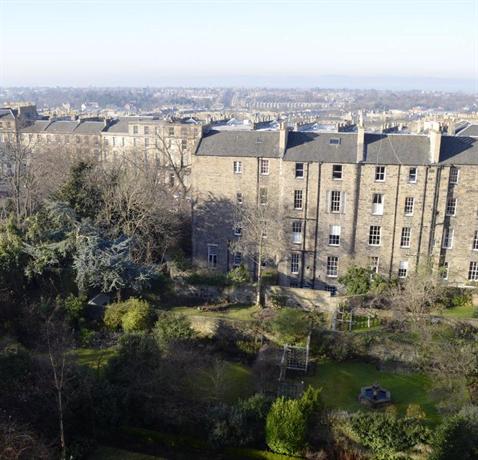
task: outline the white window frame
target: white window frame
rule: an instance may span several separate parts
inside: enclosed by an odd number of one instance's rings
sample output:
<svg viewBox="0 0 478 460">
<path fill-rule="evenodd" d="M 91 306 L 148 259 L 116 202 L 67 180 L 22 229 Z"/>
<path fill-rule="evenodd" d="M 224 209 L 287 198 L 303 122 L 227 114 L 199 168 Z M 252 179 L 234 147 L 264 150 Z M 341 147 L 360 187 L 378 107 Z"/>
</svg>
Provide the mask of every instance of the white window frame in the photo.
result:
<svg viewBox="0 0 478 460">
<path fill-rule="evenodd" d="M 342 180 L 343 178 L 343 165 L 337 164 L 333 164 L 332 167 L 332 179 L 335 180 Z M 336 169 L 337 167 L 337 171 Z M 337 178 L 336 176 L 337 174 Z"/>
<path fill-rule="evenodd" d="M 236 195 L 236 202 L 238 205 L 242 205 L 243 203 L 243 193 L 241 192 L 237 192 Z"/>
<path fill-rule="evenodd" d="M 340 246 L 341 234 L 341 225 L 337 225 L 333 224 L 335 225 L 330 225 L 329 230 L 329 234 L 328 245 L 331 246 Z"/>
<path fill-rule="evenodd" d="M 300 268 L 300 254 L 298 253 L 292 253 L 290 257 L 290 273 L 293 274 L 299 274 Z"/>
<path fill-rule="evenodd" d="M 259 190 L 259 201 L 260 205 L 264 206 L 268 204 L 268 189 L 265 187 L 261 187 Z"/>
<path fill-rule="evenodd" d="M 207 246 L 208 267 L 213 269 L 217 267 L 218 257 L 217 253 L 218 251 L 218 244 L 212 244 L 208 243 Z"/>
<path fill-rule="evenodd" d="M 371 273 L 378 274 L 379 272 L 379 266 L 380 258 L 377 256 L 370 256 L 369 258 L 369 262 L 370 270 L 373 272 Z"/>
<path fill-rule="evenodd" d="M 455 216 L 456 214 L 457 202 L 457 198 L 449 198 L 447 199 L 446 208 L 446 216 Z"/>
<path fill-rule="evenodd" d="M 414 210 L 414 197 L 405 197 L 404 212 L 405 216 L 413 216 Z"/>
<path fill-rule="evenodd" d="M 375 215 L 383 215 L 384 211 L 384 194 L 380 193 L 374 193 L 372 196 L 372 214 Z M 382 202 L 378 203 L 380 202 L 374 202 L 379 199 L 378 197 L 380 197 L 380 201 Z"/>
<path fill-rule="evenodd" d="M 411 227 L 402 227 L 402 230 L 400 240 L 400 247 L 403 248 L 410 248 L 411 244 Z"/>
<path fill-rule="evenodd" d="M 455 185 L 459 183 L 459 178 L 460 172 L 459 168 L 453 166 L 450 168 L 449 183 Z"/>
<path fill-rule="evenodd" d="M 444 228 L 443 233 L 442 248 L 445 249 L 452 249 L 453 247 L 454 233 L 454 229 L 452 228 Z"/>
<path fill-rule="evenodd" d="M 239 267 L 242 263 L 242 253 L 240 252 L 234 252 L 233 257 L 233 266 L 235 267 Z"/>
<path fill-rule="evenodd" d="M 235 160 L 237 161 L 233 161 L 233 170 L 234 174 L 242 174 L 243 171 L 242 166 L 242 161 Z"/>
<path fill-rule="evenodd" d="M 444 280 L 448 280 L 449 270 L 449 265 L 448 261 L 446 261 L 440 266 L 441 274 L 441 278 Z"/>
<path fill-rule="evenodd" d="M 468 280 L 471 281 L 478 281 L 478 262 L 476 261 L 470 261 L 470 263 L 468 273 Z"/>
<path fill-rule="evenodd" d="M 416 167 L 410 167 L 409 169 L 408 182 L 413 184 L 417 182 L 418 172 L 418 168 Z M 412 175 L 412 170 L 414 170 L 414 172 Z"/>
<path fill-rule="evenodd" d="M 269 175 L 270 171 L 270 166 L 269 159 L 265 159 L 261 158 L 260 161 L 260 175 Z"/>
<path fill-rule="evenodd" d="M 337 214 L 342 212 L 342 205 L 343 207 L 342 200 L 342 191 L 332 190 L 330 193 L 330 212 L 333 213 Z"/>
<path fill-rule="evenodd" d="M 407 278 L 408 274 L 409 265 L 408 261 L 400 261 L 399 264 L 398 274 L 398 278 L 403 279 Z"/>
<path fill-rule="evenodd" d="M 386 178 L 386 167 L 381 165 L 377 165 L 376 167 L 375 165 L 375 182 L 385 182 Z M 379 178 L 379 177 L 383 175 L 383 178 Z"/>
<path fill-rule="evenodd" d="M 242 236 L 242 228 L 239 226 L 235 226 L 234 229 L 234 236 L 240 236 L 238 237 Z"/>
<path fill-rule="evenodd" d="M 305 174 L 304 162 L 296 162 L 295 165 L 295 178 L 298 179 L 303 179 Z"/>
<path fill-rule="evenodd" d="M 292 243 L 295 244 L 301 244 L 303 240 L 302 239 L 302 221 L 293 221 L 292 224 Z"/>
<path fill-rule="evenodd" d="M 368 242 L 369 246 L 380 246 L 381 244 L 381 226 L 373 225 L 369 227 L 369 231 Z M 378 244 L 377 242 L 373 242 L 371 241 L 376 241 L 378 238 Z"/>
<path fill-rule="evenodd" d="M 475 230 L 473 238 L 472 250 L 477 251 L 478 251 L 478 230 Z"/>
<path fill-rule="evenodd" d="M 338 268 L 339 260 L 338 256 L 327 256 L 326 267 L 326 276 L 330 278 L 337 278 L 338 276 Z"/>
<path fill-rule="evenodd" d="M 297 210 L 302 210 L 303 208 L 303 190 L 294 190 L 294 209 Z"/>
</svg>

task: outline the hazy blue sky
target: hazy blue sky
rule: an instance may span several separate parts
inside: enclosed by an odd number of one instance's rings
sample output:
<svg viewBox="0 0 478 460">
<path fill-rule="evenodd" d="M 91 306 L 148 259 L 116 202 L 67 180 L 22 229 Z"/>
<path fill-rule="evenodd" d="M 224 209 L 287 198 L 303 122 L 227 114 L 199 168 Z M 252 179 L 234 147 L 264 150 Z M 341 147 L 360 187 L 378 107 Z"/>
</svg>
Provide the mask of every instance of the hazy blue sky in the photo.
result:
<svg viewBox="0 0 478 460">
<path fill-rule="evenodd" d="M 44 1 L 40 0 L 0 0 L 0 85 L 129 85 L 196 84 L 260 84 L 300 86 L 321 82 L 320 75 L 341 75 L 366 85 L 367 77 L 374 77 L 379 81 L 392 77 L 419 77 L 417 86 L 426 86 L 429 76 L 444 82 L 456 81 L 473 86 L 478 79 L 478 0 L 396 0 L 275 1 L 223 0 L 219 1 L 87 0 Z"/>
</svg>

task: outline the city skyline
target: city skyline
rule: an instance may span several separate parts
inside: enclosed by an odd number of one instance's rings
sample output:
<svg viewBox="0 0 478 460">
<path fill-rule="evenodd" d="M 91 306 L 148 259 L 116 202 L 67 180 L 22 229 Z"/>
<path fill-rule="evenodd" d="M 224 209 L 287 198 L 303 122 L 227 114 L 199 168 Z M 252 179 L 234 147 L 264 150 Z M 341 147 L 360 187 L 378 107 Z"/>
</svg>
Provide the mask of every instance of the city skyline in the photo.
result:
<svg viewBox="0 0 478 460">
<path fill-rule="evenodd" d="M 251 1 L 140 1 L 135 3 L 103 1 L 41 2 L 3 0 L 0 4 L 0 86 L 220 86 L 325 87 L 478 91 L 478 1 L 464 0 L 453 3 L 422 1 L 387 2 L 321 1 L 313 2 Z"/>
</svg>

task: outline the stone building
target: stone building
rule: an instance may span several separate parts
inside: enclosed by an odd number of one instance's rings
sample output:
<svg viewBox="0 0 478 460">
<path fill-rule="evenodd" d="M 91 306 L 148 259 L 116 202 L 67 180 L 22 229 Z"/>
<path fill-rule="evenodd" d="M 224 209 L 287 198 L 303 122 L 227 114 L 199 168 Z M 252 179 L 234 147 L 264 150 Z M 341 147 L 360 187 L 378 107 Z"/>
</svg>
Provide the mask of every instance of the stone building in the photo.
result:
<svg viewBox="0 0 478 460">
<path fill-rule="evenodd" d="M 225 272 L 241 262 L 254 269 L 247 260 L 241 260 L 241 254 L 231 253 L 231 242 L 240 237 L 234 227 L 234 213 L 245 204 L 275 206 L 280 210 L 287 238 L 285 254 L 278 255 L 277 260 L 280 282 L 284 285 L 334 290 L 337 285 L 337 279 L 352 262 L 369 266 L 381 274 L 404 278 L 420 264 L 430 260 L 450 283 L 460 285 L 478 281 L 478 137 L 448 136 L 432 130 L 429 135 L 383 134 L 366 133 L 360 126 L 357 132 L 315 133 L 291 132 L 283 125 L 278 132 L 232 131 L 224 132 L 210 131 L 203 136 L 193 157 L 192 169 L 193 219 L 193 257 L 197 264 Z"/>
</svg>

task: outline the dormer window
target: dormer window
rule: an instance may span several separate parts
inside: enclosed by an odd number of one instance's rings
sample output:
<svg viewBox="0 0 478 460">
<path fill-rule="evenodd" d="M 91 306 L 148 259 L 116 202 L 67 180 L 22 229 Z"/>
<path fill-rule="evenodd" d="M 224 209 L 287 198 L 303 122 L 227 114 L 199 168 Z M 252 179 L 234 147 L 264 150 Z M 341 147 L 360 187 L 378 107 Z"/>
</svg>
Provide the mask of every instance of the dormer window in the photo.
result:
<svg viewBox="0 0 478 460">
<path fill-rule="evenodd" d="M 329 144 L 332 145 L 340 145 L 341 143 L 341 138 L 330 138 L 329 140 Z"/>
</svg>

